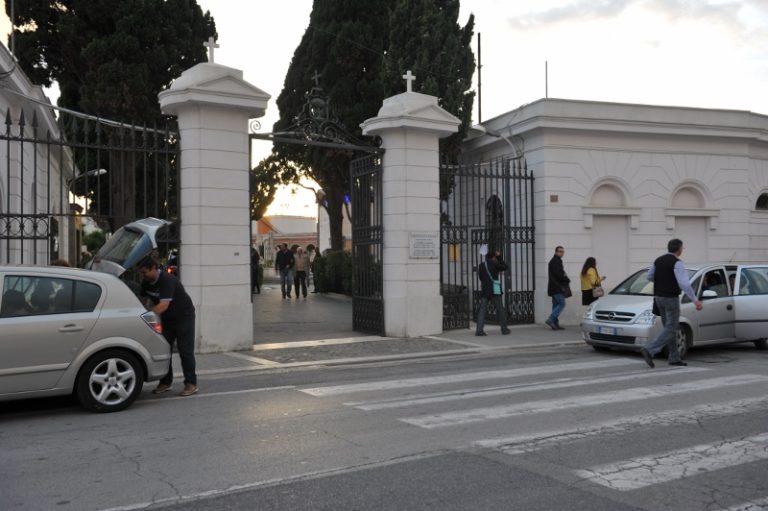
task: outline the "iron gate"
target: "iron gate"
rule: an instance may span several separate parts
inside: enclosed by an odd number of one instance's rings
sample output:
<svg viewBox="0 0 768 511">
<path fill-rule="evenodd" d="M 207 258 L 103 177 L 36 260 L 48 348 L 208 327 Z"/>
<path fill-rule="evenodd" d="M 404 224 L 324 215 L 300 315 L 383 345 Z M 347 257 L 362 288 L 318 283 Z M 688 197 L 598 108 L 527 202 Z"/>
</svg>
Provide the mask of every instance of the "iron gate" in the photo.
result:
<svg viewBox="0 0 768 511">
<path fill-rule="evenodd" d="M 353 278 L 352 288 L 353 308 L 353 330 L 384 336 L 383 269 L 383 235 L 382 186 L 382 169 L 381 154 L 371 154 L 352 160 L 351 165 L 352 241 L 352 256 Z"/>
<path fill-rule="evenodd" d="M 440 169 L 441 217 L 441 256 L 440 260 L 441 292 L 443 299 L 443 330 L 469 328 L 471 320 L 476 319 L 480 304 L 480 284 L 476 270 L 483 259 L 481 249 L 499 249 L 509 269 L 501 274 L 507 318 L 510 324 L 534 323 L 534 289 L 535 277 L 533 203 L 533 177 L 527 168 L 527 164 L 514 159 L 501 158 L 493 161 L 469 165 L 442 165 Z M 488 307 L 486 322 L 496 322 L 496 311 L 491 300 Z"/>
<path fill-rule="evenodd" d="M 74 266 L 80 266 L 84 262 L 81 250 L 84 235 L 90 227 L 108 233 L 135 219 L 151 216 L 170 220 L 175 223 L 162 240 L 161 254 L 179 243 L 179 181 L 177 177 L 178 136 L 170 131 L 133 126 L 61 110 L 56 123 L 51 122 L 52 116 L 45 115 L 38 119 L 37 106 L 30 103 L 16 114 L 6 113 L 5 130 L 0 132 L 0 264 L 47 264 L 56 259 L 64 259 Z M 33 114 L 25 117 L 25 110 Z"/>
</svg>

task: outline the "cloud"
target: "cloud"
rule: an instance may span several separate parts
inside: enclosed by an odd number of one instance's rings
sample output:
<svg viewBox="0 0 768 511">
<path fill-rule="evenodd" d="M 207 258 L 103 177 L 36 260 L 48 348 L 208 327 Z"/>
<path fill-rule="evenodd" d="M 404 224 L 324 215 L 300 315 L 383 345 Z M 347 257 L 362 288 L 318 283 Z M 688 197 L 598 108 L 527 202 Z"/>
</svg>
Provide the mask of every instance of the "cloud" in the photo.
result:
<svg viewBox="0 0 768 511">
<path fill-rule="evenodd" d="M 509 27 L 515 30 L 522 30 L 539 29 L 553 24 L 577 22 L 612 18 L 619 15 L 631 5 L 640 0 L 581 0 L 579 1 L 569 1 L 555 7 L 538 11 L 531 11 L 515 17 L 508 20 Z"/>
</svg>

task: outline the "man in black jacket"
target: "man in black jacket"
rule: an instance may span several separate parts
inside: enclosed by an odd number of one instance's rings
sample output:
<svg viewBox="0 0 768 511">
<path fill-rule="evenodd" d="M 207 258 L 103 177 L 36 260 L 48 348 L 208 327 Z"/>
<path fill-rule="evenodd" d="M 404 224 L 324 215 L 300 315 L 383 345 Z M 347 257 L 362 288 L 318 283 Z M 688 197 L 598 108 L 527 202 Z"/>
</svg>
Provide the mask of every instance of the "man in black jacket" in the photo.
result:
<svg viewBox="0 0 768 511">
<path fill-rule="evenodd" d="M 564 270 L 562 259 L 565 249 L 561 246 L 557 246 L 555 252 L 548 265 L 548 294 L 552 299 L 552 311 L 545 323 L 554 330 L 563 330 L 564 328 L 559 325 L 559 316 L 566 306 L 566 291 L 570 289 L 569 286 L 570 280 Z"/>
<path fill-rule="evenodd" d="M 291 277 L 291 270 L 294 265 L 294 257 L 292 252 L 288 248 L 287 243 L 283 243 L 279 252 L 277 253 L 275 263 L 275 268 L 280 277 L 282 295 L 283 299 L 287 298 L 291 298 L 291 290 L 293 283 Z"/>
<path fill-rule="evenodd" d="M 677 338 L 679 327 L 680 301 L 680 293 L 684 292 L 693 303 L 697 311 L 702 310 L 703 306 L 696 296 L 690 284 L 687 272 L 683 263 L 679 258 L 683 251 L 683 242 L 678 239 L 673 239 L 668 242 L 668 253 L 657 258 L 649 269 L 647 279 L 654 283 L 654 301 L 658 309 L 664 328 L 656 337 L 641 348 L 641 353 L 649 367 L 654 368 L 653 356 L 662 350 L 666 344 L 668 351 L 668 360 L 670 365 L 677 366 L 684 366 L 688 364 L 681 360 L 677 344 Z"/>
<path fill-rule="evenodd" d="M 504 263 L 498 250 L 489 250 L 483 263 L 481 263 L 478 269 L 478 274 L 481 281 L 481 293 L 482 293 L 476 328 L 476 336 L 486 336 L 484 329 L 484 323 L 488 301 L 492 299 L 494 304 L 501 328 L 501 333 L 506 336 L 510 331 L 507 326 L 506 314 L 502 297 L 501 283 L 499 273 L 507 269 L 507 265 Z"/>
</svg>

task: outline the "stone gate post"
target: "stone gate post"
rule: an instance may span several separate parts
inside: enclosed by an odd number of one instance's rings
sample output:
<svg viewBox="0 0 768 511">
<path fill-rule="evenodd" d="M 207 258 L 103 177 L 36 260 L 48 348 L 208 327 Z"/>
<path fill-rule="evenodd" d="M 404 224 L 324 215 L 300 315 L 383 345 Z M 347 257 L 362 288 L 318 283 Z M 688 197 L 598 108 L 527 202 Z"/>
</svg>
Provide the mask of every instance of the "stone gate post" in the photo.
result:
<svg viewBox="0 0 768 511">
<path fill-rule="evenodd" d="M 385 99 L 377 117 L 367 120 L 362 124 L 363 134 L 380 136 L 384 150 L 382 175 L 383 225 L 383 290 L 385 335 L 400 337 L 414 337 L 442 333 L 442 297 L 440 293 L 440 215 L 439 192 L 439 139 L 456 132 L 460 123 L 458 119 L 438 106 L 437 97 L 411 92 L 409 81 L 408 92 Z"/>
<path fill-rule="evenodd" d="M 184 72 L 169 89 L 158 94 L 162 112 L 178 116 L 181 148 L 180 176 L 181 232 L 180 269 L 182 281 L 197 309 L 196 348 L 200 353 L 250 348 L 253 343 L 252 303 L 250 297 L 250 246 L 249 155 L 247 125 L 250 118 L 263 116 L 270 96 L 244 80 L 242 71 L 213 63 L 201 63 Z"/>
</svg>

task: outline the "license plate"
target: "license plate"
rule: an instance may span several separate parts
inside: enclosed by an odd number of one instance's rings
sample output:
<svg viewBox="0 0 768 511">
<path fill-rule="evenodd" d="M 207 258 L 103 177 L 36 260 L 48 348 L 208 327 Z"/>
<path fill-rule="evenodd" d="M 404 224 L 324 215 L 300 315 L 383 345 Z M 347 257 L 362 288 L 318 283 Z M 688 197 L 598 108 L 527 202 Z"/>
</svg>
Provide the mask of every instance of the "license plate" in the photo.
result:
<svg viewBox="0 0 768 511">
<path fill-rule="evenodd" d="M 600 326 L 602 327 L 598 327 L 598 333 L 602 334 L 613 335 L 617 335 L 617 329 L 613 327 L 608 327 Z"/>
</svg>

